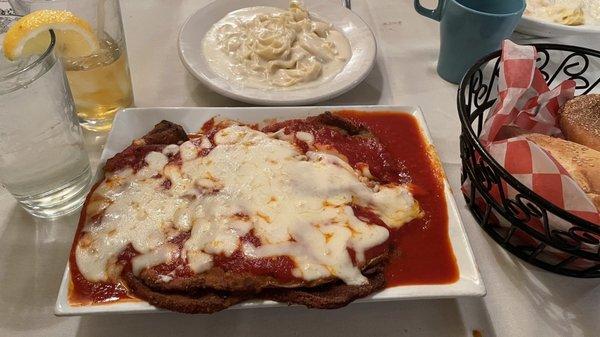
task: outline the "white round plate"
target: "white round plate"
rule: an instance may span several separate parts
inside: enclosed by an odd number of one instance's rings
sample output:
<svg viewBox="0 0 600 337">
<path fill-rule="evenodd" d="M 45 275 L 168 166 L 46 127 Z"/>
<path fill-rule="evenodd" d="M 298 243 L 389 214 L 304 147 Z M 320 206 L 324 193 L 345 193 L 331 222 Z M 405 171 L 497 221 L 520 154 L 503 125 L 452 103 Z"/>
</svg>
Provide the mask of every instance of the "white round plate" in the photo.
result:
<svg viewBox="0 0 600 337">
<path fill-rule="evenodd" d="M 352 51 L 351 58 L 339 74 L 327 81 L 314 87 L 279 89 L 264 89 L 245 87 L 229 81 L 212 71 L 203 54 L 202 42 L 205 35 L 215 23 L 232 11 L 243 8 L 257 6 L 270 6 L 284 8 L 289 8 L 289 0 L 248 0 L 228 1 L 216 0 L 198 11 L 188 18 L 180 30 L 178 44 L 180 57 L 184 65 L 190 73 L 210 88 L 222 95 L 244 102 L 260 105 L 307 105 L 330 99 L 350 90 L 362 81 L 368 74 L 374 65 L 376 54 L 376 42 L 373 34 L 369 27 L 358 15 L 342 6 L 330 1 L 316 0 L 304 0 L 304 4 L 312 17 L 332 24 L 338 30 L 344 33 L 350 43 Z"/>
<path fill-rule="evenodd" d="M 596 25 L 591 25 L 569 26 L 565 25 L 542 20 L 537 18 L 529 17 L 524 15 L 521 20 L 516 30 L 521 33 L 535 36 L 546 37 L 556 37 L 587 34 L 600 34 L 600 26 Z"/>
</svg>

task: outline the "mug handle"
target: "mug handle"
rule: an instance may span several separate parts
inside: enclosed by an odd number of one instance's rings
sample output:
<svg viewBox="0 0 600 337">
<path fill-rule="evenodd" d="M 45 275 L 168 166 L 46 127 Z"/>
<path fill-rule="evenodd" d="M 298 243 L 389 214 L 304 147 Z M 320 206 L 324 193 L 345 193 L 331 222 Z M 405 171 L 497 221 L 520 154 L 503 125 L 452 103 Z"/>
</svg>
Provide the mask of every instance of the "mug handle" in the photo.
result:
<svg viewBox="0 0 600 337">
<path fill-rule="evenodd" d="M 442 11 L 445 0 L 438 0 L 437 8 L 433 9 L 429 9 L 424 7 L 420 4 L 420 0 L 414 0 L 414 7 L 417 12 L 422 15 L 437 21 L 440 21 L 442 16 Z"/>
</svg>

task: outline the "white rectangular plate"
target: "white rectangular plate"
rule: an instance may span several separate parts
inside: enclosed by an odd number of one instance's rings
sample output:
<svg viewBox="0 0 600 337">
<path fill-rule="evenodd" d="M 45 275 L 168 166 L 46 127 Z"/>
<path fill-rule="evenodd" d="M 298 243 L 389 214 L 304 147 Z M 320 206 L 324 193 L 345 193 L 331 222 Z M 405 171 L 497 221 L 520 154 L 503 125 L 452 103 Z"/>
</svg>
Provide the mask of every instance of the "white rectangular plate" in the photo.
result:
<svg viewBox="0 0 600 337">
<path fill-rule="evenodd" d="M 243 122 L 253 123 L 275 118 L 281 120 L 306 117 L 319 114 L 325 111 L 348 110 L 356 110 L 369 112 L 380 111 L 390 111 L 415 115 L 428 143 L 432 142 L 421 111 L 418 107 L 396 106 L 337 106 L 335 107 L 287 107 L 217 108 L 135 108 L 125 109 L 118 113 L 101 157 L 101 166 L 108 159 L 124 149 L 135 139 L 144 135 L 163 119 L 180 124 L 189 132 L 197 131 L 206 120 L 214 116 L 239 120 Z M 485 296 L 485 289 L 450 189 L 446 180 L 445 185 L 445 195 L 448 206 L 449 235 L 460 273 L 458 281 L 452 284 L 396 286 L 384 290 L 361 300 L 366 302 L 411 299 L 440 298 L 472 296 Z M 67 265 L 62 281 L 55 308 L 55 315 L 78 315 L 108 313 L 133 313 L 162 311 L 142 301 L 83 306 L 72 306 L 68 302 L 69 269 Z M 236 306 L 233 308 L 251 308 L 281 305 L 271 301 L 251 301 Z"/>
</svg>

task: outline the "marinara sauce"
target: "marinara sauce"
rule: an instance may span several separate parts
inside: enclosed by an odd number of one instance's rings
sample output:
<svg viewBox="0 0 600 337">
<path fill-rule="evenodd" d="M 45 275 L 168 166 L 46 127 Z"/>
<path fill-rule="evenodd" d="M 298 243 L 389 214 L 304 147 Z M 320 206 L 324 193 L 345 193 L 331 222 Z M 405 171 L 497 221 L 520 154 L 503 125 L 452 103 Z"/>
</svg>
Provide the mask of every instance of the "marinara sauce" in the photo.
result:
<svg viewBox="0 0 600 337">
<path fill-rule="evenodd" d="M 400 174 L 397 178 L 399 182 L 408 182 L 413 186 L 412 191 L 414 196 L 418 201 L 424 213 L 422 218 L 411 221 L 398 230 L 391 231 L 392 239 L 397 251 L 391 259 L 386 272 L 387 286 L 419 284 L 446 284 L 455 282 L 460 275 L 448 234 L 448 216 L 444 190 L 444 181 L 443 172 L 433 152 L 428 146 L 415 118 L 408 114 L 401 114 L 389 112 L 363 113 L 356 111 L 341 111 L 340 115 L 366 126 L 393 157 L 399 161 Z"/>
</svg>

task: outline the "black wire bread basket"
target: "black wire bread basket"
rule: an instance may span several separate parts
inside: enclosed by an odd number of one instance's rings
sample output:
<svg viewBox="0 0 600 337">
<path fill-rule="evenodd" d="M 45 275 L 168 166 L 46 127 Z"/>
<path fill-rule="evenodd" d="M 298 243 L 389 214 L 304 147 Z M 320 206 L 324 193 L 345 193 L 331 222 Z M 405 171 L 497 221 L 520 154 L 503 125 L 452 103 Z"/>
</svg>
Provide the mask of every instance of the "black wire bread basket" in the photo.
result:
<svg viewBox="0 0 600 337">
<path fill-rule="evenodd" d="M 499 245 L 525 261 L 554 273 L 583 278 L 600 278 L 600 227 L 560 208 L 532 191 L 507 172 L 484 148 L 478 139 L 488 112 L 496 100 L 501 51 L 497 51 L 477 62 L 466 74 L 459 86 L 457 103 L 461 125 L 460 147 L 462 166 L 463 193 L 469 209 L 479 224 Z M 535 44 L 538 54 L 537 65 L 551 89 L 567 78 L 576 81 L 576 95 L 594 93 L 600 82 L 600 52 L 584 48 L 552 44 Z M 505 193 L 508 186 L 512 188 L 512 193 Z M 541 225 L 531 226 L 532 221 Z M 492 189 L 501 192 L 492 194 Z"/>
</svg>

